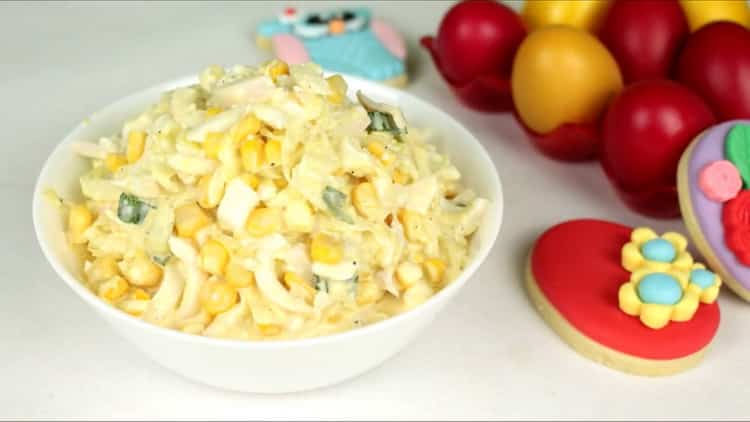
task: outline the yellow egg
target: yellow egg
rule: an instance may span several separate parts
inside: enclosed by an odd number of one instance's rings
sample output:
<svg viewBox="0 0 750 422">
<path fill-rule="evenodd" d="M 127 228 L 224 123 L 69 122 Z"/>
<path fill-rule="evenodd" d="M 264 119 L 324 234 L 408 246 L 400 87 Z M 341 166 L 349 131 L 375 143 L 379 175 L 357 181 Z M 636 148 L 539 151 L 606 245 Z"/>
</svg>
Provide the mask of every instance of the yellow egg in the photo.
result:
<svg viewBox="0 0 750 422">
<path fill-rule="evenodd" d="M 694 31 L 709 23 L 717 21 L 731 21 L 750 28 L 750 8 L 746 0 L 681 0 L 681 4 L 686 16 L 691 31 Z"/>
<path fill-rule="evenodd" d="M 587 32 L 570 27 L 561 25 L 546 27 L 533 32 L 521 44 L 514 59 L 511 81 L 512 96 L 518 113 L 522 121 L 531 129 L 542 134 L 548 133 L 565 123 L 594 123 L 605 109 L 608 103 L 623 87 L 622 77 L 616 62 L 612 56 L 600 41 Z"/>
<path fill-rule="evenodd" d="M 588 31 L 596 31 L 604 18 L 611 2 L 607 0 L 534 0 L 532 1 L 525 1 L 521 15 L 529 31 L 532 31 L 545 26 L 559 24 L 568 25 Z"/>
</svg>

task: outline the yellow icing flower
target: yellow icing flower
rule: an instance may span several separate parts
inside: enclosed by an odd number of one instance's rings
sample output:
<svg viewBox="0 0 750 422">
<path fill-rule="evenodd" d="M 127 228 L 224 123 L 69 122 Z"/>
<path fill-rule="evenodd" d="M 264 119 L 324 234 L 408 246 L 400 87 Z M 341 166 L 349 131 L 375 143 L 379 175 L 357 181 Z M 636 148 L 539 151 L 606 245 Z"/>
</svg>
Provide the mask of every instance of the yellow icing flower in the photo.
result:
<svg viewBox="0 0 750 422">
<path fill-rule="evenodd" d="M 619 307 L 625 313 L 632 316 L 638 316 L 643 324 L 652 329 L 660 329 L 664 327 L 671 321 L 681 322 L 690 320 L 698 309 L 701 293 L 694 288 L 689 288 L 689 272 L 672 269 L 661 271 L 653 271 L 647 268 L 642 268 L 631 273 L 630 280 L 621 286 L 618 293 Z"/>
<path fill-rule="evenodd" d="M 621 255 L 622 267 L 631 272 L 644 268 L 654 271 L 665 271 L 672 269 L 687 271 L 693 264 L 693 258 L 686 250 L 688 241 L 683 235 L 673 232 L 667 232 L 659 237 L 652 229 L 645 227 L 640 227 L 633 230 L 631 234 L 631 241 L 623 246 Z"/>
<path fill-rule="evenodd" d="M 718 296 L 722 281 L 719 275 L 707 270 L 703 264 L 697 263 L 692 266 L 692 267 L 689 273 L 689 283 L 687 289 L 698 295 L 701 302 L 705 304 L 710 304 L 716 301 Z"/>
</svg>

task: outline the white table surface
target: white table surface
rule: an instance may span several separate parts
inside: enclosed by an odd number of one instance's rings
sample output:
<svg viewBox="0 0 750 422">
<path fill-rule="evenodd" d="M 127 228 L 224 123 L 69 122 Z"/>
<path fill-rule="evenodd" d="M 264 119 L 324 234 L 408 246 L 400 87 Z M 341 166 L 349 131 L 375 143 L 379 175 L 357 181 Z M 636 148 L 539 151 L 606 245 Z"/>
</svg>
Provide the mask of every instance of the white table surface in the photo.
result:
<svg viewBox="0 0 750 422">
<path fill-rule="evenodd" d="M 411 2 L 372 2 L 376 14 L 393 21 L 407 36 L 412 57 L 410 91 L 440 106 L 466 125 L 483 143 L 492 156 L 505 186 L 506 212 L 500 238 L 482 269 L 440 316 L 414 343 L 377 369 L 344 384 L 307 393 L 271 396 L 228 393 L 184 380 L 150 361 L 118 336 L 60 281 L 43 257 L 33 234 L 30 214 L 32 187 L 43 160 L 65 133 L 88 114 L 130 92 L 198 70 L 208 64 L 254 63 L 269 56 L 252 42 L 255 23 L 279 10 L 286 3 L 81 3 L 59 2 L 44 4 L 0 3 L 0 118 L 2 133 L 0 152 L 5 168 L 0 174 L 2 260 L 0 270 L 0 394 L 0 418 L 142 419 L 173 418 L 267 419 L 304 419 L 593 418 L 750 418 L 749 384 L 745 377 L 750 376 L 750 307 L 725 290 L 721 297 L 723 322 L 710 352 L 701 366 L 684 374 L 660 379 L 639 378 L 613 371 L 583 359 L 561 342 L 530 306 L 522 286 L 522 261 L 532 240 L 548 226 L 570 218 L 595 217 L 631 224 L 653 224 L 658 229 L 685 229 L 680 221 L 651 221 L 622 208 L 597 164 L 562 164 L 545 159 L 533 149 L 509 115 L 477 113 L 459 106 L 416 41 L 421 35 L 433 33 L 449 3 Z"/>
</svg>

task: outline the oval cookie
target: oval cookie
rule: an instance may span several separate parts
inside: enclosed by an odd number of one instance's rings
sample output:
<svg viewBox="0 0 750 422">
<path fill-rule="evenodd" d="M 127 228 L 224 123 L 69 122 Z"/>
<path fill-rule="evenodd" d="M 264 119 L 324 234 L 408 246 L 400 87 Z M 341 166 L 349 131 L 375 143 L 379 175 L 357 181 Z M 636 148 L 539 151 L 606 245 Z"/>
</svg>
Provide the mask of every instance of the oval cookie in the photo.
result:
<svg viewBox="0 0 750 422">
<path fill-rule="evenodd" d="M 689 262 L 691 269 L 650 267 L 647 260 L 631 267 L 631 272 L 623 267 L 623 250 L 626 244 L 632 244 L 631 234 L 634 238 L 641 234 L 629 227 L 600 220 L 573 220 L 550 228 L 537 241 L 528 258 L 526 276 L 526 286 L 532 301 L 546 322 L 576 351 L 588 358 L 612 368 L 634 374 L 654 376 L 673 374 L 690 368 L 698 364 L 718 329 L 720 318 L 719 306 L 715 301 L 718 287 L 702 296 L 704 279 L 696 269 L 703 269 L 702 265 Z M 680 308 L 666 309 L 671 320 L 658 329 L 650 328 L 643 322 L 647 320 L 645 313 L 639 319 L 636 315 L 650 310 L 641 310 L 665 305 L 624 302 L 629 296 L 622 294 L 634 279 L 636 283 L 634 291 L 660 288 L 651 280 L 639 290 L 637 282 L 642 279 L 666 278 L 665 271 L 681 281 L 684 296 L 693 305 L 686 315 Z M 677 233 L 667 233 L 662 238 L 678 237 Z M 640 298 L 635 295 L 633 300 L 648 302 L 648 297 Z M 674 296 L 673 287 L 666 283 L 671 290 L 668 294 Z M 674 243 L 683 250 L 685 246 Z"/>
</svg>

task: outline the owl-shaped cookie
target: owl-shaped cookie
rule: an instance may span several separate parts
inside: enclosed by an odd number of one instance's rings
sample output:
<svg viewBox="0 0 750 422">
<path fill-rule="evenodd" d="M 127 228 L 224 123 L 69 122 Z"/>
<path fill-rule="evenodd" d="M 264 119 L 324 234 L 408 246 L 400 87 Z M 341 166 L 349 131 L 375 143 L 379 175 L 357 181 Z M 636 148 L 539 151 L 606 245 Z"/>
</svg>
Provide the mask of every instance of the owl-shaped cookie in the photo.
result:
<svg viewBox="0 0 750 422">
<path fill-rule="evenodd" d="M 277 18 L 261 23 L 257 29 L 257 42 L 260 47 L 271 49 L 278 58 L 290 64 L 296 64 L 312 61 L 329 71 L 357 76 L 395 86 L 405 86 L 407 79 L 405 68 L 406 48 L 403 38 L 391 25 L 380 20 L 372 18 L 370 10 L 365 8 L 349 8 L 323 12 L 301 12 L 293 8 L 287 8 Z"/>
</svg>

